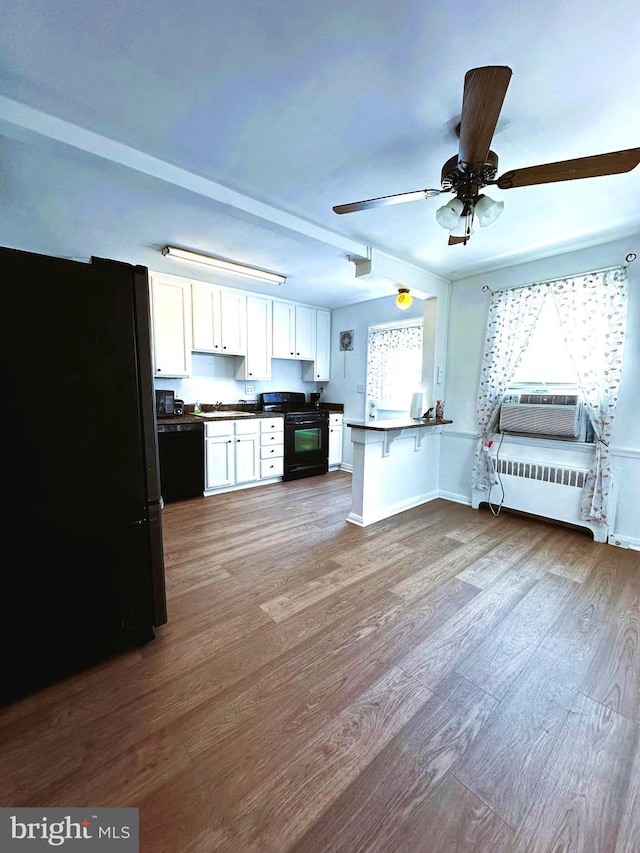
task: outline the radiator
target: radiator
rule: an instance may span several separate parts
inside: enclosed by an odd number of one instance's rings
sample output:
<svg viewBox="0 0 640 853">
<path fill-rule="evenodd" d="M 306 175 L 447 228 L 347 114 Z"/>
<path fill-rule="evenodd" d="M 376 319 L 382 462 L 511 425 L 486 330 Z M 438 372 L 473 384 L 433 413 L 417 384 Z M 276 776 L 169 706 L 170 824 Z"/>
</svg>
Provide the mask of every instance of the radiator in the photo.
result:
<svg viewBox="0 0 640 853">
<path fill-rule="evenodd" d="M 493 482 L 489 491 L 473 489 L 472 506 L 477 509 L 481 503 L 489 503 L 494 507 L 498 505 L 545 518 L 587 528 L 592 531 L 595 541 L 602 542 L 607 541 L 608 525 L 586 521 L 580 518 L 580 508 L 582 493 L 588 468 L 564 464 L 555 464 L 549 461 L 500 456 L 497 460 L 492 456 L 494 471 Z"/>
</svg>

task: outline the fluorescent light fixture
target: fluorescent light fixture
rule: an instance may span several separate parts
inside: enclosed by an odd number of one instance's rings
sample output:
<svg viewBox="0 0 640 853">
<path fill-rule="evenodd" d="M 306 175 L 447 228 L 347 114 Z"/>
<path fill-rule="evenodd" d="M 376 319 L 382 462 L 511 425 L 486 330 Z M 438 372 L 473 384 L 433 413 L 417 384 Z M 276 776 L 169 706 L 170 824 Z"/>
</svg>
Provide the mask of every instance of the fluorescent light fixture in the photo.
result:
<svg viewBox="0 0 640 853">
<path fill-rule="evenodd" d="M 283 284 L 287 281 L 285 276 L 280 275 L 233 262 L 220 259 L 207 255 L 166 245 L 162 250 L 162 255 L 195 263 L 229 272 L 235 273 L 274 284 Z"/>
</svg>

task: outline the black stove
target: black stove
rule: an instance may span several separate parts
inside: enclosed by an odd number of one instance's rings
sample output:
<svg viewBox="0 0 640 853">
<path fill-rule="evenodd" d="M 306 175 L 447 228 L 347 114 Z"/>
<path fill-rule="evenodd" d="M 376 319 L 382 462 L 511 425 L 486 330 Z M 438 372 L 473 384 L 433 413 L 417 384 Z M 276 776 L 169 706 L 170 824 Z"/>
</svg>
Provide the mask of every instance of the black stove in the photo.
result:
<svg viewBox="0 0 640 853">
<path fill-rule="evenodd" d="M 259 408 L 264 412 L 284 413 L 284 480 L 291 480 L 328 473 L 328 463 L 329 416 L 327 411 L 319 410 L 314 403 L 307 402 L 304 392 L 267 392 L 259 394 Z"/>
<path fill-rule="evenodd" d="M 307 402 L 304 392 L 266 392 L 259 394 L 258 398 L 259 408 L 263 411 L 269 411 L 287 414 L 293 414 L 319 411 L 316 403 Z"/>
</svg>

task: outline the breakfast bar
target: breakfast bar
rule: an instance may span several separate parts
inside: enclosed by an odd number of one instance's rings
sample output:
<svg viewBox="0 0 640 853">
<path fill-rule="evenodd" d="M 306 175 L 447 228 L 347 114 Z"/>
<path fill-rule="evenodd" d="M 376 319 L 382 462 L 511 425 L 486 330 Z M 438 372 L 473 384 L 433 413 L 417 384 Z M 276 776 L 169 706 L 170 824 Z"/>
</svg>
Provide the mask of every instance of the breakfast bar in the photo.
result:
<svg viewBox="0 0 640 853">
<path fill-rule="evenodd" d="M 346 424 L 351 430 L 353 450 L 352 505 L 347 521 L 363 527 L 434 499 L 437 495 L 439 449 L 442 426 L 453 421 L 419 418 L 368 420 L 349 420 Z"/>
</svg>

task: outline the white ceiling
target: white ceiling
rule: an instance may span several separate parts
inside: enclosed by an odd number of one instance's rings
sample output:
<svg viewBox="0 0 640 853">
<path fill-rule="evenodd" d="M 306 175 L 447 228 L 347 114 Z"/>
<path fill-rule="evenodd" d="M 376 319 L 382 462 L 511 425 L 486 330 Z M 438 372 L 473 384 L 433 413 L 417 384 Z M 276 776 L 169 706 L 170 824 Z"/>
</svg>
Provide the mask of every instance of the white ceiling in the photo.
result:
<svg viewBox="0 0 640 853">
<path fill-rule="evenodd" d="M 490 193 L 506 203 L 496 223 L 475 233 L 467 246 L 447 246 L 447 234 L 434 220 L 439 198 L 337 216 L 332 205 L 439 185 L 442 164 L 457 152 L 456 126 L 460 113 L 464 75 L 469 68 L 491 64 L 511 66 L 513 74 L 492 146 L 500 158 L 499 171 L 640 146 L 640 63 L 637 56 L 640 28 L 636 0 L 515 3 L 511 0 L 477 0 L 453 6 L 430 0 L 190 0 L 55 0 L 23 0 L 3 5 L 0 44 L 0 244 L 81 259 L 95 255 L 144 264 L 156 270 L 207 279 L 207 272 L 163 258 L 159 250 L 169 243 L 287 274 L 278 296 L 333 307 L 390 293 L 394 282 L 356 279 L 350 257 L 365 257 L 369 247 L 448 279 L 640 233 L 640 172 Z M 274 287 L 234 278 L 236 286 L 274 294 Z"/>
</svg>

